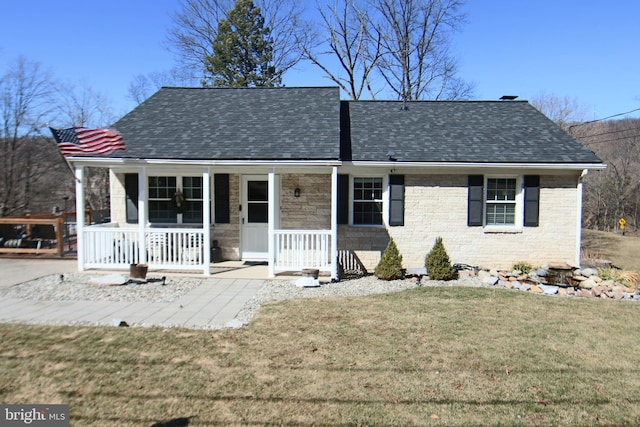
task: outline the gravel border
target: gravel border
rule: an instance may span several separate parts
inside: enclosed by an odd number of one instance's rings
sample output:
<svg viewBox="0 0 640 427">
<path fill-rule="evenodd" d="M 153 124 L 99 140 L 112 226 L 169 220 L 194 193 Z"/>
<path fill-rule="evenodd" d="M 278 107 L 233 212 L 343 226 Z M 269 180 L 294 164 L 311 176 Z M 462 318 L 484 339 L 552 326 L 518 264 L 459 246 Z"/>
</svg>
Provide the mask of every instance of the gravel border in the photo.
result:
<svg viewBox="0 0 640 427">
<path fill-rule="evenodd" d="M 174 277 L 166 277 L 163 284 L 162 279 L 149 277 L 150 282 L 139 284 L 131 283 L 120 286 L 98 286 L 89 284 L 90 279 L 100 275 L 84 273 L 68 273 L 48 276 L 16 285 L 0 290 L 0 297 L 45 301 L 125 301 L 129 302 L 170 303 L 178 300 L 199 286 L 218 279 L 212 278 Z M 373 276 L 366 276 L 360 278 L 335 282 L 329 282 L 321 278 L 319 287 L 300 287 L 295 284 L 295 280 L 265 280 L 255 295 L 247 301 L 235 318 L 235 323 L 248 324 L 263 303 L 289 299 L 306 298 L 350 297 L 397 292 L 422 286 L 483 286 L 477 277 L 465 277 L 451 281 L 436 281 L 424 280 L 420 283 L 414 279 L 408 279 L 388 281 L 380 280 Z"/>
</svg>

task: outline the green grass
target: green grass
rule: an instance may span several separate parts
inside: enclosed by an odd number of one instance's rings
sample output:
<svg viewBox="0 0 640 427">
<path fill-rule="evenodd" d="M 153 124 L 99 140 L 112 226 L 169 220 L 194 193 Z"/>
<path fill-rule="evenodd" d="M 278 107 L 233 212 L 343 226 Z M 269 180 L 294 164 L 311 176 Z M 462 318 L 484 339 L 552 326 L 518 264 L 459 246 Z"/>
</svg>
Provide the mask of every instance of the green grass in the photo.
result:
<svg viewBox="0 0 640 427">
<path fill-rule="evenodd" d="M 188 425 L 329 425 L 640 425 L 640 367 L 640 305 L 632 302 L 548 297 L 496 289 L 458 288 L 422 288 L 394 294 L 365 297 L 286 301 L 265 305 L 249 327 L 240 330 L 200 331 L 127 328 L 85 328 L 0 325 L 0 400 L 4 403 L 67 403 L 71 409 L 71 425 L 94 426 L 143 426 L 180 417 L 194 416 Z"/>
</svg>

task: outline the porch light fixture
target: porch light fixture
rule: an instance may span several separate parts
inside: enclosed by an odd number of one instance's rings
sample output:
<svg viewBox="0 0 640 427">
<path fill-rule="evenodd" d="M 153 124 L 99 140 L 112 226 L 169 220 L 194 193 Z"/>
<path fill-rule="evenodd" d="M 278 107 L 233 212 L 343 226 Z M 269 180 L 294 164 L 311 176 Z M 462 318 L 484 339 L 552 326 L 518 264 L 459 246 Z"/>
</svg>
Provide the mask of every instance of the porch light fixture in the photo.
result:
<svg viewBox="0 0 640 427">
<path fill-rule="evenodd" d="M 295 188 L 294 191 L 294 197 L 298 198 L 299 196 L 300 198 L 300 192 L 301 192 L 299 188 Z"/>
</svg>

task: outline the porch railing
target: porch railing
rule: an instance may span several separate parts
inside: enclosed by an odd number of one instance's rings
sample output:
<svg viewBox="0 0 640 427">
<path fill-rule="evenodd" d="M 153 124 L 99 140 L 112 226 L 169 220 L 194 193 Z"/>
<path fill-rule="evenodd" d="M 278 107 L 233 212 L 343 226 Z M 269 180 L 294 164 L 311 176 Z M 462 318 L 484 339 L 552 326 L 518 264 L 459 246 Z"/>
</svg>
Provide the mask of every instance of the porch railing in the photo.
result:
<svg viewBox="0 0 640 427">
<path fill-rule="evenodd" d="M 305 268 L 314 268 L 323 271 L 331 271 L 331 230 L 274 230 L 275 248 L 275 270 L 280 271 L 294 271 L 301 270 Z"/>
<path fill-rule="evenodd" d="M 141 244 L 141 237 L 140 230 L 136 228 L 125 228 L 110 224 L 85 227 L 83 232 L 84 236 L 84 268 L 102 268 L 127 267 L 131 264 L 145 262 L 152 268 L 183 270 L 199 270 L 204 268 L 204 233 L 202 229 L 190 228 L 144 228 L 144 244 Z"/>
</svg>

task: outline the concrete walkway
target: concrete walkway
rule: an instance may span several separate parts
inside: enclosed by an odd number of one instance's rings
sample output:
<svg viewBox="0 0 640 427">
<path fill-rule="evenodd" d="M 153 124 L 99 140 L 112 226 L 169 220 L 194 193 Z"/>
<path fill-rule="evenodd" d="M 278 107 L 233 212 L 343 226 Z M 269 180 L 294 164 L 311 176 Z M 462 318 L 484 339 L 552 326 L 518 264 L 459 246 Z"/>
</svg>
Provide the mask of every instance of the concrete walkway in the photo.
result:
<svg viewBox="0 0 640 427">
<path fill-rule="evenodd" d="M 261 270 L 251 270 L 240 268 L 236 270 L 232 269 L 206 279 L 206 282 L 191 291 L 176 301 L 169 303 L 86 301 L 42 301 L 0 297 L 0 323 L 16 323 L 70 325 L 117 325 L 122 320 L 130 326 L 143 326 L 199 328 L 208 329 L 240 326 L 234 319 L 248 300 L 252 298 L 265 280 L 251 277 L 261 274 Z M 60 274 L 76 271 L 76 263 L 60 260 L 0 259 L 0 288 L 15 285 L 52 274 Z"/>
</svg>

